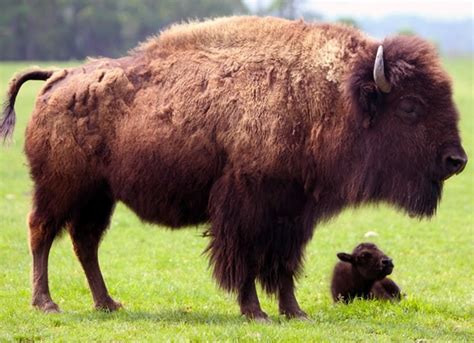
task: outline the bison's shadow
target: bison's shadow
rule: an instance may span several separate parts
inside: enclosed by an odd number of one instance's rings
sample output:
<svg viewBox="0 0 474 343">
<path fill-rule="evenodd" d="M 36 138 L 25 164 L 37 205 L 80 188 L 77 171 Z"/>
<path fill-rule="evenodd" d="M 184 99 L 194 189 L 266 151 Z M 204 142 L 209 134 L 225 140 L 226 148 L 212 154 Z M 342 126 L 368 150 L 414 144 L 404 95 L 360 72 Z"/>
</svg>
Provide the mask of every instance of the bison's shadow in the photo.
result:
<svg viewBox="0 0 474 343">
<path fill-rule="evenodd" d="M 99 312 L 94 311 L 85 313 L 83 312 L 77 312 L 69 315 L 72 317 L 80 321 L 88 320 L 92 322 L 97 321 L 101 321 L 144 322 L 162 322 L 189 324 L 232 324 L 230 323 L 240 324 L 247 321 L 246 319 L 238 314 L 225 314 L 213 312 L 199 311 L 175 310 L 164 309 L 156 312 L 152 312 L 136 310 L 137 311 L 123 309 L 113 313 Z"/>
<path fill-rule="evenodd" d="M 236 312 L 235 314 L 228 314 L 218 313 L 211 311 L 192 311 L 176 309 L 163 309 L 156 312 L 152 312 L 137 310 L 126 310 L 124 309 L 117 312 L 111 313 L 93 311 L 81 312 L 76 312 L 68 314 L 70 318 L 82 323 L 87 322 L 94 323 L 111 321 L 137 324 L 141 323 L 164 323 L 184 325 L 231 325 L 240 326 L 244 323 L 248 323 L 248 320 Z M 271 315 L 271 324 L 296 323 L 305 323 L 311 326 L 322 324 L 327 324 L 329 320 L 333 323 L 344 322 L 348 320 L 347 316 L 341 316 L 337 318 L 332 317 L 330 319 L 322 313 L 310 315 L 310 321 L 287 320 L 284 316 Z M 449 328 L 436 328 L 438 334 L 446 335 L 455 334 L 455 337 L 462 339 L 470 335 L 470 331 L 466 329 L 459 329 L 454 332 Z M 430 333 L 432 329 L 431 325 L 425 323 L 418 326 L 417 331 Z M 373 319 L 373 313 L 353 315 L 358 320 Z M 387 329 L 384 323 L 372 323 L 373 327 L 377 327 L 384 333 Z M 406 323 L 399 323 L 391 322 L 392 329 L 399 326 L 405 327 Z M 267 322 L 261 325 L 268 325 Z"/>
</svg>

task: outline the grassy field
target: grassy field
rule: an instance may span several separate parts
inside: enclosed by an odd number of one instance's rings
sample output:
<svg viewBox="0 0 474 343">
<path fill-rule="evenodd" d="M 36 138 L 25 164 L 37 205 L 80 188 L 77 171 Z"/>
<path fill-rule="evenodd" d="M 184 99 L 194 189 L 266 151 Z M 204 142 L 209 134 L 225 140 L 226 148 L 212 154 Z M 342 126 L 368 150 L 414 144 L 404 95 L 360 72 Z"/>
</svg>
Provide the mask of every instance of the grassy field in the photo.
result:
<svg viewBox="0 0 474 343">
<path fill-rule="evenodd" d="M 464 173 L 449 180 L 445 186 L 444 197 L 436 217 L 429 221 L 413 220 L 384 206 L 346 211 L 336 219 L 318 228 L 307 250 L 305 271 L 298 283 L 298 299 L 312 320 L 308 322 L 289 321 L 279 316 L 277 306 L 273 299 L 261 296 L 262 304 L 273 320 L 273 324 L 260 324 L 247 321 L 241 317 L 234 298 L 217 289 L 208 270 L 206 257 L 201 254 L 208 240 L 201 237 L 202 227 L 172 232 L 159 227 L 144 225 L 127 209 L 120 204 L 116 209 L 111 226 L 102 244 L 100 252 L 101 265 L 112 296 L 124 304 L 125 309 L 115 313 L 100 313 L 92 310 L 92 301 L 83 272 L 73 253 L 68 236 L 56 241 L 50 256 L 50 285 L 53 298 L 63 310 L 61 314 L 45 315 L 30 307 L 30 257 L 27 242 L 26 216 L 30 206 L 31 184 L 22 150 L 25 127 L 41 82 L 29 82 L 23 86 L 16 103 L 18 124 L 11 147 L 0 147 L 0 340 L 34 341 L 39 340 L 70 341 L 159 341 L 163 340 L 198 341 L 233 340 L 327 341 L 474 341 L 473 249 L 474 245 L 474 160 L 469 163 Z M 393 257 L 396 265 L 393 277 L 408 296 L 400 303 L 394 304 L 373 301 L 358 301 L 348 306 L 332 304 L 329 292 L 329 278 L 338 252 L 349 250 L 359 242 L 369 240 L 363 236 L 368 231 L 376 231 L 379 235 L 370 239 Z M 473 61 L 469 59 L 445 60 L 445 65 L 454 78 L 455 100 L 460 109 L 463 142 L 469 156 L 474 157 Z M 0 68 L 0 93 L 5 95 L 8 78 L 28 65 L 19 63 L 1 63 Z"/>
</svg>

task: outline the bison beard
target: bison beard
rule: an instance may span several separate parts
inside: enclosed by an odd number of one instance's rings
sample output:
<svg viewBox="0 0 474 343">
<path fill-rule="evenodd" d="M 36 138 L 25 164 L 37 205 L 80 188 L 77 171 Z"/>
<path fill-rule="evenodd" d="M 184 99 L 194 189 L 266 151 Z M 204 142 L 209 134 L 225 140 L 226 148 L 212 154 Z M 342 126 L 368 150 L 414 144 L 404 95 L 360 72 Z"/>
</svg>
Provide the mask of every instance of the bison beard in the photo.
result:
<svg viewBox="0 0 474 343">
<path fill-rule="evenodd" d="M 25 149 L 35 187 L 32 212 L 29 219 L 31 252 L 33 259 L 33 305 L 47 312 L 60 310 L 50 296 L 48 281 L 48 256 L 53 240 L 62 229 L 68 229 L 77 256 L 84 269 L 97 309 L 114 310 L 122 306 L 109 296 L 98 264 L 98 247 L 117 201 L 122 201 L 143 220 L 176 228 L 208 222 L 210 226 L 206 233 L 210 240 L 207 250 L 215 277 L 222 288 L 237 293 L 241 312 L 249 318 L 266 319 L 258 300 L 254 281 L 259 281 L 267 292 L 277 294 L 280 313 L 290 317 L 305 317 L 294 295 L 294 281 L 302 267 L 304 248 L 312 236 L 315 224 L 336 214 L 345 207 L 374 202 L 388 202 L 416 216 L 432 216 L 440 199 L 442 182 L 464 168 L 467 159 L 461 145 L 457 127 L 457 110 L 452 102 L 449 78 L 441 67 L 434 48 L 417 37 L 395 37 L 379 43 L 368 38 L 355 29 L 336 25 L 314 24 L 271 18 L 235 17 L 175 26 L 146 42 L 124 58 L 92 60 L 80 67 L 54 71 L 29 71 L 12 80 L 0 129 L 0 136 L 10 136 L 15 122 L 14 101 L 22 83 L 31 79 L 48 80 L 39 96 L 26 132 Z"/>
</svg>

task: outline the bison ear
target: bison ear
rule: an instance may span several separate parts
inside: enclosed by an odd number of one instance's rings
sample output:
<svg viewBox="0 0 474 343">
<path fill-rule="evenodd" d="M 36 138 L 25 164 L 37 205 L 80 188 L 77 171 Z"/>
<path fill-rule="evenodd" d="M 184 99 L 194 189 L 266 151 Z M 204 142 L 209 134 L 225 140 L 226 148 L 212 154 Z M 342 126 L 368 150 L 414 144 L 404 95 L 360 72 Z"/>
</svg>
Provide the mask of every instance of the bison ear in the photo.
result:
<svg viewBox="0 0 474 343">
<path fill-rule="evenodd" d="M 377 106 L 381 95 L 378 90 L 375 80 L 373 78 L 373 61 L 372 63 L 360 64 L 356 65 L 351 75 L 347 80 L 344 88 L 345 98 L 350 112 L 354 114 L 358 119 L 362 121 L 364 128 L 369 128 L 373 123 L 377 114 Z"/>
<path fill-rule="evenodd" d="M 359 115 L 365 128 L 369 128 L 377 117 L 377 112 L 383 101 L 384 95 L 390 93 L 392 85 L 386 73 L 384 50 L 382 45 L 375 47 L 365 54 L 361 56 L 353 66 L 353 68 L 345 82 L 344 89 L 345 96 L 351 112 Z"/>
<path fill-rule="evenodd" d="M 344 262 L 353 263 L 353 256 L 349 254 L 341 252 L 337 254 L 338 259 Z"/>
<path fill-rule="evenodd" d="M 377 91 L 377 88 L 374 83 L 370 82 L 365 84 L 360 87 L 359 94 L 359 106 L 360 106 L 363 118 L 363 124 L 364 128 L 369 128 L 373 123 L 377 115 L 377 103 L 380 95 Z"/>
</svg>

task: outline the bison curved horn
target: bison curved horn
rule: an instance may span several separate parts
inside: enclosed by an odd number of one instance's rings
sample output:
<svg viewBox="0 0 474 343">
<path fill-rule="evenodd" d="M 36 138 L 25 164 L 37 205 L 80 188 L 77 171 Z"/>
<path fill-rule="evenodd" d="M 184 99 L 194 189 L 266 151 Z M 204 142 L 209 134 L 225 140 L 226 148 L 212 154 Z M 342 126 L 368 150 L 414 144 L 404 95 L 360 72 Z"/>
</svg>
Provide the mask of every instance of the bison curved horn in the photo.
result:
<svg viewBox="0 0 474 343">
<path fill-rule="evenodd" d="M 381 44 L 378 48 L 374 65 L 373 75 L 375 82 L 377 86 L 381 91 L 385 93 L 389 93 L 391 90 L 391 86 L 385 76 L 384 70 L 383 47 Z"/>
</svg>

